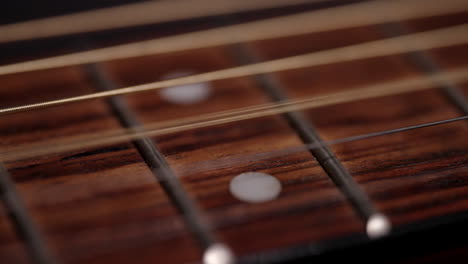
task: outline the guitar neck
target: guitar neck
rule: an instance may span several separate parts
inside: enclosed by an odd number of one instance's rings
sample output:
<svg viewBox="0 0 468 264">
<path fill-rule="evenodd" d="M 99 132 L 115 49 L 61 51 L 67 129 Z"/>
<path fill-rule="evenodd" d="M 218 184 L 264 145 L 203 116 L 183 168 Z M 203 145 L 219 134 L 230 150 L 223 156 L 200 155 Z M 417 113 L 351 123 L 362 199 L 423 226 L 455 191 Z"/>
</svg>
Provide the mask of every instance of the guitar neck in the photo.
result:
<svg viewBox="0 0 468 264">
<path fill-rule="evenodd" d="M 448 5 L 460 3 L 452 0 L 431 15 L 415 10 L 387 19 L 357 12 L 369 7 L 406 10 L 398 0 L 394 5 L 381 1 L 319 1 L 291 3 L 257 9 L 236 6 L 237 12 L 220 12 L 213 15 L 102 30 L 85 30 L 72 34 L 1 42 L 0 75 L 0 188 L 3 200 L 0 209 L 0 258 L 7 263 L 299 263 L 336 261 L 343 257 L 369 261 L 433 262 L 454 258 L 465 259 L 466 243 L 451 239 L 466 230 L 468 143 L 466 139 L 468 107 L 466 79 L 467 49 L 463 35 L 467 10 L 451 11 Z M 39 15 L 25 14 L 30 19 L 86 10 L 89 4 L 86 0 L 81 7 L 71 5 L 69 11 L 49 9 Z M 311 14 L 303 25 L 290 22 L 306 12 Z M 325 24 L 323 16 L 337 19 Z M 349 17 L 337 16 L 350 9 Z"/>
</svg>

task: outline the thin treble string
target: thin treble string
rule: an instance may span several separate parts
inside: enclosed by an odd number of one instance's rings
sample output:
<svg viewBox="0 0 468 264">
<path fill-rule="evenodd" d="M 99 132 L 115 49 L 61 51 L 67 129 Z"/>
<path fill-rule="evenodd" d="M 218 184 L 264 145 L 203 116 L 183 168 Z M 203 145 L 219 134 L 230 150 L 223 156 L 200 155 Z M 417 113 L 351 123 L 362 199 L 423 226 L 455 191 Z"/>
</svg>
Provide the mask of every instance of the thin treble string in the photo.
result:
<svg viewBox="0 0 468 264">
<path fill-rule="evenodd" d="M 148 126 L 140 127 L 132 129 L 125 129 L 106 131 L 97 135 L 72 137 L 52 142 L 41 143 L 32 145 L 10 148 L 0 153 L 2 160 L 10 161 L 61 152 L 69 151 L 82 148 L 94 147 L 125 142 L 143 137 L 154 136 L 158 136 L 200 128 L 256 118 L 269 116 L 294 111 L 298 111 L 330 105 L 385 96 L 417 91 L 436 86 L 447 81 L 456 82 L 464 81 L 468 79 L 468 67 L 449 71 L 428 76 L 422 76 L 372 85 L 359 89 L 336 93 L 328 95 L 278 103 L 272 103 L 254 107 L 248 107 L 244 109 L 238 109 L 231 112 L 227 111 L 219 112 L 218 116 L 212 113 L 207 115 L 183 119 L 179 122 L 171 120 L 165 122 L 149 124 Z"/>
<path fill-rule="evenodd" d="M 322 142 L 290 147 L 274 151 L 249 154 L 245 154 L 241 156 L 233 156 L 210 160 L 200 161 L 192 163 L 188 166 L 183 164 L 174 164 L 172 166 L 179 176 L 184 176 L 206 171 L 219 169 L 227 167 L 232 167 L 232 165 L 241 163 L 243 164 L 248 163 L 253 161 L 264 160 L 293 154 L 308 150 L 312 150 L 321 148 L 325 145 L 331 146 L 336 145 L 364 140 L 372 138 L 391 135 L 420 129 L 452 123 L 468 119 L 468 115 L 452 118 L 431 122 L 414 125 L 392 129 L 346 137 Z"/>
<path fill-rule="evenodd" d="M 114 29 L 152 24 L 189 19 L 201 17 L 220 15 L 230 13 L 250 11 L 287 6 L 291 6 L 316 2 L 323 2 L 329 0 L 257 0 L 243 1 L 221 0 L 165 0 L 163 1 L 149 1 L 141 3 L 128 4 L 115 7 L 105 8 L 58 16 L 32 20 L 0 26 L 0 43 L 12 42 L 17 41 L 60 36 L 72 34 Z"/>
<path fill-rule="evenodd" d="M 322 32 L 346 28 L 382 23 L 456 13 L 468 10 L 468 3 L 464 0 L 446 0 L 442 2 L 438 0 L 396 0 L 392 1 L 371 1 L 338 7 L 307 12 L 303 13 L 230 26 L 223 27 L 156 39 L 68 54 L 0 66 L 0 75 L 47 69 L 112 60 L 187 50 L 268 39 L 311 33 Z"/>
<path fill-rule="evenodd" d="M 424 50 L 462 44 L 468 42 L 468 24 L 463 24 L 455 26 L 429 31 L 358 44 L 332 49 L 258 63 L 241 66 L 178 78 L 111 90 L 44 102 L 0 109 L 0 115 L 10 114 L 24 111 L 28 111 L 48 107 L 95 99 L 104 98 L 112 96 L 129 94 L 159 89 L 171 86 L 184 85 L 232 78 L 243 77 L 257 74 L 268 73 L 321 65 L 391 55 L 420 50 Z"/>
</svg>

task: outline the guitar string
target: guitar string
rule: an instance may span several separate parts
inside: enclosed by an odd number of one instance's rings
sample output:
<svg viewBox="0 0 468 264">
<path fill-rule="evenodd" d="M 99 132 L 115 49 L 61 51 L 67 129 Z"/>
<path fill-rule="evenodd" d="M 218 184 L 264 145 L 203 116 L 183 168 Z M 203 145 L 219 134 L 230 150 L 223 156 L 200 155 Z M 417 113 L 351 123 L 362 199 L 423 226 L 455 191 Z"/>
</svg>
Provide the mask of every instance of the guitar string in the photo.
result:
<svg viewBox="0 0 468 264">
<path fill-rule="evenodd" d="M 143 56 L 224 45 L 243 42 L 247 42 L 312 33 L 322 32 L 340 29 L 404 20 L 456 13 L 468 10 L 468 3 L 463 0 L 445 0 L 442 5 L 439 0 L 395 0 L 393 1 L 372 1 L 312 11 L 291 15 L 240 24 L 193 32 L 155 39 L 130 43 L 80 52 L 21 62 L 0 66 L 0 75 L 47 69 L 113 60 Z M 0 35 L 4 35 L 0 30 Z"/>
<path fill-rule="evenodd" d="M 371 85 L 358 89 L 330 94 L 276 103 L 272 103 L 209 114 L 149 124 L 145 126 L 131 129 L 122 129 L 105 131 L 97 134 L 76 136 L 50 142 L 29 144 L 25 147 L 19 146 L 11 147 L 0 153 L 2 160 L 8 161 L 24 159 L 38 156 L 84 148 L 94 147 L 125 142 L 143 137 L 158 136 L 200 128 L 280 114 L 292 111 L 298 111 L 360 100 L 424 90 L 448 82 L 461 82 L 468 79 L 468 67 L 457 69 L 427 76 L 421 76 Z"/>
<path fill-rule="evenodd" d="M 330 146 L 370 139 L 372 138 L 391 135 L 415 130 L 448 124 L 468 119 L 468 115 L 458 117 L 413 125 L 380 131 L 361 134 L 335 139 L 319 143 L 314 143 L 297 146 L 288 147 L 283 149 L 273 151 L 239 155 L 226 157 L 210 160 L 199 161 L 192 163 L 188 166 L 185 164 L 175 164 L 171 166 L 179 177 L 194 174 L 200 172 L 206 172 L 210 170 L 215 170 L 223 168 L 230 167 L 235 164 L 244 164 L 254 161 L 272 159 L 270 158 L 282 157 L 304 151 L 320 148 L 324 145 Z"/>
<path fill-rule="evenodd" d="M 429 126 L 442 124 L 444 123 L 457 121 L 466 118 L 466 116 L 462 117 L 460 117 L 457 119 L 458 118 L 453 119 L 449 119 L 437 122 L 433 122 L 432 124 L 424 124 L 420 125 L 420 127 L 424 127 L 422 126 L 427 125 Z M 362 139 L 365 138 L 366 135 L 361 135 L 357 137 L 361 137 L 358 139 Z M 399 131 L 405 131 L 404 128 L 400 128 Z M 371 136 L 375 136 L 377 134 L 375 133 Z M 312 146 L 307 146 L 310 147 Z M 458 120 L 455 120 L 456 119 Z"/>
<path fill-rule="evenodd" d="M 265 0 L 243 1 L 219 0 L 181 0 L 175 1 L 166 0 L 162 1 L 149 1 L 141 3 L 127 4 L 114 7 L 106 8 L 32 20 L 4 25 L 0 26 L 0 43 L 4 43 L 18 41 L 60 36 L 97 31 L 114 29 L 190 19 L 201 17 L 213 16 L 231 13 L 251 11 L 313 3 L 325 2 L 329 0 Z"/>
<path fill-rule="evenodd" d="M 331 146 L 359 141 L 387 135 L 397 134 L 426 128 L 444 125 L 461 121 L 468 120 L 468 115 L 463 116 L 413 125 L 392 129 L 368 133 L 326 141 L 321 143 L 308 144 L 299 146 L 295 146 L 267 152 L 262 152 L 250 154 L 244 154 L 218 158 L 210 160 L 197 161 L 189 164 L 171 164 L 171 168 L 175 171 L 177 177 L 184 177 L 201 172 L 206 172 L 212 170 L 216 170 L 231 167 L 237 164 L 243 164 L 255 162 L 262 160 L 267 160 L 273 158 L 282 157 L 311 149 L 321 148 L 323 144 Z M 221 222 L 216 222 L 214 228 L 217 229 L 225 225 Z M 163 224 L 167 222 L 159 222 Z"/>
<path fill-rule="evenodd" d="M 159 89 L 171 86 L 184 85 L 233 78 L 243 77 L 258 74 L 282 71 L 355 60 L 392 55 L 402 53 L 419 50 L 425 50 L 461 44 L 468 42 L 468 23 L 455 26 L 380 40 L 373 41 L 315 52 L 252 64 L 224 69 L 178 78 L 122 88 L 117 89 L 110 91 L 99 92 L 78 96 L 0 109 L 0 115 L 10 114 L 25 111 L 30 111 L 48 107 L 108 97 L 118 95 L 122 95 Z"/>
</svg>

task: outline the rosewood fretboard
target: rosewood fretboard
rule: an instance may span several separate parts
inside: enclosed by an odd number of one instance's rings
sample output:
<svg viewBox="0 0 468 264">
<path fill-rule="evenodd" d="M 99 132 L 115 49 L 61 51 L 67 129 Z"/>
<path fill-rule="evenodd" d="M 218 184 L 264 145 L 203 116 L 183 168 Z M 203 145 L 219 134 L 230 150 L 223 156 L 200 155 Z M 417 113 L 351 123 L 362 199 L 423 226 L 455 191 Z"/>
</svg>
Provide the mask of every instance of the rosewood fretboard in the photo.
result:
<svg viewBox="0 0 468 264">
<path fill-rule="evenodd" d="M 441 83 L 438 87 L 421 91 L 369 99 L 206 127 L 154 137 L 146 137 L 130 142 L 4 162 L 0 174 L 3 202 L 0 208 L 0 263 L 201 263 L 204 251 L 217 242 L 227 245 L 241 263 L 273 263 L 291 261 L 314 261 L 335 259 L 337 255 L 370 262 L 377 252 L 384 262 L 396 260 L 431 262 L 438 258 L 466 257 L 466 243 L 455 243 L 455 237 L 467 230 L 463 223 L 468 218 L 468 160 L 467 121 L 463 120 L 333 145 L 325 143 L 347 137 L 433 122 L 467 115 L 467 83 Z M 165 101 L 157 90 L 0 116 L 0 151 L 35 142 L 54 143 L 54 139 L 124 127 L 131 127 L 272 102 L 349 90 L 383 82 L 433 74 L 465 66 L 468 62 L 468 44 L 326 65 L 211 82 L 211 94 L 206 100 L 188 106 Z M 349 28 L 325 32 L 126 59 L 0 76 L 0 109 L 157 81 L 178 72 L 200 73 L 296 55 L 464 23 L 468 22 L 467 13 Z M 209 18 L 60 38 L 1 44 L 2 64 L 159 36 L 178 33 L 281 14 L 299 12 L 301 8 L 295 7 Z M 235 198 L 229 190 L 230 180 L 243 172 L 261 172 L 272 175 L 280 181 L 283 190 L 276 199 L 262 203 L 248 203 Z M 366 232 L 367 221 L 377 214 L 386 216 L 393 227 L 386 237 L 371 239 Z M 309 10 L 328 6 L 321 3 L 300 6 Z M 319 144 L 318 148 L 304 149 L 305 144 Z"/>
</svg>

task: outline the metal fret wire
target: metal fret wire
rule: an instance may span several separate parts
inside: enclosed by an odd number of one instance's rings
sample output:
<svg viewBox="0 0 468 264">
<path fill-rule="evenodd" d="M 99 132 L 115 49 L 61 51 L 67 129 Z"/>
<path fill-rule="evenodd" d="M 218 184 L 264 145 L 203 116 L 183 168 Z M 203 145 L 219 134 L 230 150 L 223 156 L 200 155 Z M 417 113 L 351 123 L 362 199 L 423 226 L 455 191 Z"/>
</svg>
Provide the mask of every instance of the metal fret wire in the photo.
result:
<svg viewBox="0 0 468 264">
<path fill-rule="evenodd" d="M 206 223 L 205 219 L 198 206 L 189 196 L 182 185 L 178 180 L 163 154 L 159 149 L 154 141 L 147 137 L 142 137 L 132 141 L 132 142 L 157 181 L 160 181 L 164 191 L 174 205 L 180 212 L 181 217 L 186 221 L 189 228 L 205 250 L 213 244 L 218 243 L 216 236 L 212 233 L 210 228 Z M 117 96 L 109 98 L 107 102 L 108 105 L 123 127 L 138 129 L 142 125 L 136 114 L 132 111 L 125 98 Z M 95 83 L 95 86 L 102 90 L 115 90 L 117 86 L 99 65 L 88 65 L 86 69 L 88 73 Z"/>
<path fill-rule="evenodd" d="M 444 120 L 447 122 L 449 122 L 458 121 L 454 119 L 455 120 Z M 460 117 L 460 119 L 465 119 L 466 117 L 467 116 L 463 117 Z M 441 122 L 444 122 L 442 121 L 441 121 L 437 124 L 441 124 Z M 401 129 L 398 131 L 403 131 Z M 436 124 L 432 124 L 430 125 L 434 125 Z M 435 121 L 434 123 L 436 123 Z M 422 127 L 421 125 L 420 127 Z"/>
<path fill-rule="evenodd" d="M 25 248 L 28 252 L 32 261 L 38 264 L 56 264 L 60 263 L 51 252 L 48 246 L 46 245 L 41 233 L 37 227 L 36 223 L 32 219 L 27 209 L 21 196 L 18 192 L 9 172 L 2 162 L 0 162 L 0 198 L 2 199 L 12 223 L 14 227 L 15 227 L 19 237 L 23 240 L 26 245 Z"/>
<path fill-rule="evenodd" d="M 417 67 L 423 72 L 427 74 L 431 74 L 438 73 L 443 71 L 439 65 L 434 59 L 431 54 L 425 51 L 415 51 L 404 54 L 405 58 L 411 63 Z M 457 84 L 451 83 L 441 83 L 441 89 L 444 93 L 446 98 L 460 110 L 464 115 L 468 114 L 468 101 L 465 97 L 463 93 L 461 88 Z M 390 36 L 394 36 L 407 34 L 411 32 L 409 28 L 404 25 L 400 23 L 391 23 L 389 24 L 384 24 L 381 29 L 386 35 Z"/>
<path fill-rule="evenodd" d="M 323 140 L 319 132 L 314 126 L 313 121 L 307 120 L 302 111 L 290 111 L 282 114 L 284 119 L 298 136 L 304 144 L 308 144 L 319 143 L 320 147 L 309 150 L 310 154 L 314 157 L 325 172 L 338 189 L 348 200 L 356 213 L 366 222 L 374 215 L 378 214 L 383 215 L 377 209 L 369 197 L 360 187 L 340 161 L 335 154 L 327 145 L 323 144 Z M 266 74 L 258 75 L 254 78 L 256 82 L 274 102 L 290 101 L 287 90 L 281 82 L 272 74 Z M 255 49 L 246 44 L 239 44 L 232 47 L 233 58 L 243 64 L 253 63 L 261 61 L 261 57 L 257 54 Z"/>
</svg>

